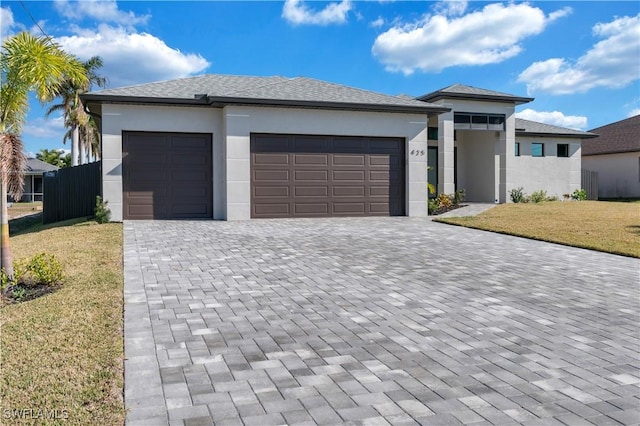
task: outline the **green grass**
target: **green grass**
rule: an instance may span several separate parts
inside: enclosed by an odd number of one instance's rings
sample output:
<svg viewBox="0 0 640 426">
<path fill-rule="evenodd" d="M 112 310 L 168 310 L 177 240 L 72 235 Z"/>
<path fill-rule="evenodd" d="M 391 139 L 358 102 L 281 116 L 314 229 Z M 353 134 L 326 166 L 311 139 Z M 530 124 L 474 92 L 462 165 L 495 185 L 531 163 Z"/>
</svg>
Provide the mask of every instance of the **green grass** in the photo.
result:
<svg viewBox="0 0 640 426">
<path fill-rule="evenodd" d="M 67 420 L 34 420 L 29 415 L 24 418 L 2 419 L 11 424 L 54 424 L 59 423 L 79 425 L 95 424 L 116 425 L 124 422 L 123 391 L 123 362 L 122 319 L 123 313 L 122 228 L 120 224 L 98 225 L 94 222 L 73 220 L 50 225 L 36 224 L 11 237 L 14 260 L 31 256 L 39 251 L 53 254 L 61 261 L 66 277 L 64 285 L 57 291 L 27 302 L 0 307 L 0 416 L 6 415 L 5 410 L 42 410 L 44 414 L 55 412 Z"/>
<path fill-rule="evenodd" d="M 8 209 L 9 219 L 12 219 L 23 216 L 40 212 L 42 212 L 42 202 L 26 203 L 28 202 L 21 202 L 19 203 L 13 203 Z"/>
<path fill-rule="evenodd" d="M 606 202 L 598 201 L 564 202 L 550 202 L 519 204 L 505 204 L 497 206 L 475 217 L 443 218 L 433 219 L 439 222 L 519 236 L 633 257 L 640 257 L 640 202 Z"/>
</svg>

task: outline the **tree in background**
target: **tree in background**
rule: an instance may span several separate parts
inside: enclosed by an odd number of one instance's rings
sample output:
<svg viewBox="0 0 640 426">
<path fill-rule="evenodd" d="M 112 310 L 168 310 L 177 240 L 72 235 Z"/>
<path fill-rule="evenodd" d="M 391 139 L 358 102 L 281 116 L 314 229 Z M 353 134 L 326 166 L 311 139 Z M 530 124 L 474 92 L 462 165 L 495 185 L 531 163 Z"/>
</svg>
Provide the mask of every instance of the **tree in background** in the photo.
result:
<svg viewBox="0 0 640 426">
<path fill-rule="evenodd" d="M 53 165 L 60 168 L 69 167 L 71 164 L 71 154 L 65 154 L 65 151 L 61 149 L 41 149 L 36 155 L 37 159 Z"/>
<path fill-rule="evenodd" d="M 0 268 L 13 281 L 13 267 L 9 239 L 7 200 L 7 194 L 12 195 L 14 199 L 20 199 L 23 191 L 25 158 L 21 136 L 22 129 L 28 109 L 29 92 L 34 92 L 37 99 L 43 103 L 52 101 L 59 92 L 64 81 L 72 81 L 79 86 L 89 84 L 84 65 L 73 56 L 65 52 L 49 38 L 36 36 L 27 32 L 22 32 L 5 39 L 0 52 L 1 75 L 0 108 L 0 192 L 1 214 L 0 253 Z"/>
<path fill-rule="evenodd" d="M 100 142 L 98 128 L 93 118 L 86 111 L 80 95 L 89 91 L 94 84 L 101 88 L 106 86 L 106 79 L 96 73 L 103 65 L 103 61 L 99 56 L 95 56 L 83 63 L 87 77 L 87 82 L 79 84 L 71 79 L 66 79 L 60 86 L 56 97 L 60 98 L 61 102 L 53 105 L 46 111 L 46 117 L 55 112 L 62 112 L 65 125 L 68 129 L 63 138 L 63 144 L 69 139 L 72 143 L 71 156 L 73 165 L 84 164 L 91 155 L 97 157 L 100 151 Z"/>
</svg>

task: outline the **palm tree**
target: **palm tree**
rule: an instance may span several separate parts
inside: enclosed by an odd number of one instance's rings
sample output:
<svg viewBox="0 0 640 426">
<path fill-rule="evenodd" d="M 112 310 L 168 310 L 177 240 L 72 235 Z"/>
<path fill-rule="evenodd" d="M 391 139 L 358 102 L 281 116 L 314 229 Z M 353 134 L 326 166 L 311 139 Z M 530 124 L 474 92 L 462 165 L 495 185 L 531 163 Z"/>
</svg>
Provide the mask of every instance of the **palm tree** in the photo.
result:
<svg viewBox="0 0 640 426">
<path fill-rule="evenodd" d="M 78 84 L 70 79 L 63 82 L 57 95 L 61 99 L 60 103 L 52 105 L 46 112 L 46 117 L 58 111 L 63 113 L 65 125 L 68 129 L 63 138 L 63 144 L 69 139 L 72 143 L 72 165 L 84 164 L 84 159 L 99 153 L 99 133 L 93 117 L 87 114 L 80 95 L 90 90 L 94 84 L 101 88 L 106 86 L 106 78 L 98 75 L 97 70 L 103 66 L 103 61 L 99 56 L 95 56 L 83 63 L 88 80 L 85 84 Z"/>
<path fill-rule="evenodd" d="M 64 150 L 52 149 L 53 150 L 46 149 L 42 149 L 36 154 L 36 158 L 47 163 L 55 166 L 61 168 L 69 166 L 69 164 L 67 164 L 67 155 L 65 155 Z M 70 162 L 70 156 L 69 154 L 68 159 Z"/>
<path fill-rule="evenodd" d="M 0 106 L 0 202 L 1 206 L 0 267 L 12 281 L 13 269 L 9 238 L 7 202 L 7 194 L 12 195 L 14 199 L 20 199 L 23 189 L 25 157 L 21 137 L 22 127 L 25 121 L 28 108 L 29 92 L 35 92 L 36 98 L 42 103 L 51 101 L 59 91 L 62 83 L 66 80 L 72 80 L 79 85 L 86 84 L 88 79 L 84 67 L 76 58 L 65 52 L 48 37 L 38 37 L 27 32 L 21 32 L 5 40 L 0 53 L 1 75 Z"/>
</svg>

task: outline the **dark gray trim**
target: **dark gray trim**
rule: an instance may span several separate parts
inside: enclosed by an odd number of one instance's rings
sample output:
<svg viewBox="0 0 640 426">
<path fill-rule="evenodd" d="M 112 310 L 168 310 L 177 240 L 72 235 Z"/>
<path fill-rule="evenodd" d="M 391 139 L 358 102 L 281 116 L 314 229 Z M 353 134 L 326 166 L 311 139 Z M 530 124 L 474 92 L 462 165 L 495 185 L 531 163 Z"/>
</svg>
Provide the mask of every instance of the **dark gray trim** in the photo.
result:
<svg viewBox="0 0 640 426">
<path fill-rule="evenodd" d="M 238 98 L 234 97 L 210 97 L 199 99 L 160 98 L 152 97 L 135 97 L 111 95 L 101 95 L 83 94 L 80 98 L 87 103 L 92 102 L 104 103 L 133 104 L 173 105 L 188 106 L 202 106 L 223 107 L 229 105 L 292 107 L 320 109 L 387 112 L 400 113 L 431 113 L 438 114 L 452 111 L 447 107 L 436 107 L 429 105 L 420 106 L 385 104 L 375 104 L 340 102 L 331 102 L 273 99 Z"/>
<path fill-rule="evenodd" d="M 588 139 L 597 137 L 598 135 L 591 134 L 585 133 L 581 134 L 563 133 L 544 133 L 536 132 L 516 131 L 515 135 L 525 137 L 555 137 L 581 139 Z"/>
<path fill-rule="evenodd" d="M 415 99 L 426 102 L 432 102 L 444 99 L 449 99 L 453 98 L 460 99 L 466 99 L 479 100 L 493 102 L 514 103 L 518 105 L 531 102 L 534 98 L 525 97 L 509 96 L 488 95 L 457 93 L 439 91 L 421 96 Z"/>
</svg>

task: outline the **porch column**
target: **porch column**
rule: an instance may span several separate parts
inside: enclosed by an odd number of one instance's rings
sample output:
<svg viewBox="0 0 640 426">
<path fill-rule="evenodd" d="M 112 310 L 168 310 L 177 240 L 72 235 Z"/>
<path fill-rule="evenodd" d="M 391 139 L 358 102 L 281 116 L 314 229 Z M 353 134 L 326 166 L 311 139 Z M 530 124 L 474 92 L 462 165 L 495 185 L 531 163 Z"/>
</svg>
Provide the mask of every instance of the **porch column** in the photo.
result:
<svg viewBox="0 0 640 426">
<path fill-rule="evenodd" d="M 500 203 L 506 203 L 510 201 L 510 192 L 514 186 L 512 179 L 513 173 L 513 166 L 515 158 L 514 149 L 515 151 L 515 116 L 513 108 L 510 114 L 507 114 L 505 122 L 505 131 L 501 132 L 497 151 L 499 158 L 499 179 L 498 190 L 495 197 L 496 201 Z"/>
<path fill-rule="evenodd" d="M 453 111 L 438 115 L 438 182 L 437 189 L 439 194 L 450 194 L 455 192 L 454 177 L 454 132 Z M 443 105 L 449 107 L 450 105 Z"/>
</svg>

